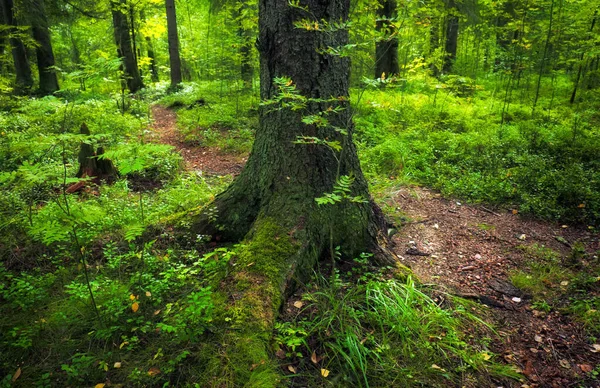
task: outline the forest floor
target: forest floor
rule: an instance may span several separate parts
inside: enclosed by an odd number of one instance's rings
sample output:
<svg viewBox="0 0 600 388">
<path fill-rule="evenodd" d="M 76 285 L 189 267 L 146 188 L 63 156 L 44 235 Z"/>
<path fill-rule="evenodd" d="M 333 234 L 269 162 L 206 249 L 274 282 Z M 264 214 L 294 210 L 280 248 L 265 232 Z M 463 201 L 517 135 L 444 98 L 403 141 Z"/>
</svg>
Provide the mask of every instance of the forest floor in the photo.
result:
<svg viewBox="0 0 600 388">
<path fill-rule="evenodd" d="M 600 347 L 592 347 L 583 326 L 559 309 L 540 309 L 535 306 L 533 297 L 513 286 L 509 277 L 518 270 L 527 270 L 532 259 L 531 251 L 543 247 L 549 248 L 565 257 L 571 255 L 577 242 L 590 255 L 600 250 L 599 236 L 583 226 L 568 226 L 527 218 L 508 210 L 494 210 L 481 205 L 469 205 L 445 198 L 435 191 L 416 186 L 402 186 L 384 201 L 387 206 L 396 210 L 405 221 L 393 238 L 396 251 L 402 262 L 412 269 L 419 281 L 455 295 L 480 301 L 478 313 L 491 321 L 499 336 L 492 339 L 492 350 L 503 357 L 508 364 L 515 365 L 528 379 L 528 383 L 519 382 L 514 386 L 527 387 L 568 387 L 573 386 L 600 387 L 598 382 L 581 383 L 594 366 L 600 364 Z M 177 129 L 175 112 L 156 104 L 152 109 L 154 123 L 152 127 L 154 141 L 174 146 L 184 159 L 186 169 L 216 175 L 239 174 L 248 155 L 231 155 L 214 148 L 183 141 Z M 560 299 L 553 304 L 562 307 L 569 304 L 568 281 L 557 284 L 547 284 L 552 296 Z M 586 271 L 587 262 L 583 259 L 577 264 L 580 271 Z"/>
</svg>

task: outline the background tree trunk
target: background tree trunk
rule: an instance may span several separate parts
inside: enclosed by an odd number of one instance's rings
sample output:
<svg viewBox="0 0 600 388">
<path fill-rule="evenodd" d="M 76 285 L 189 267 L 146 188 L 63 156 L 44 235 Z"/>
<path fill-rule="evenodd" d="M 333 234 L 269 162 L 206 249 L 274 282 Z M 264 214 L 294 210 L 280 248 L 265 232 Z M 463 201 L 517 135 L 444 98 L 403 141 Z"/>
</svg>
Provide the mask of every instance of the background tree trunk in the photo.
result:
<svg viewBox="0 0 600 388">
<path fill-rule="evenodd" d="M 143 88 L 143 83 L 138 68 L 133 51 L 127 14 L 127 7 L 126 0 L 111 0 L 111 8 L 113 19 L 113 24 L 115 41 L 117 45 L 117 53 L 119 57 L 123 58 L 123 68 L 127 86 L 130 92 L 134 93 Z"/>
<path fill-rule="evenodd" d="M 458 42 L 459 22 L 459 18 L 455 14 L 456 8 L 454 0 L 449 0 L 448 5 L 448 14 L 446 18 L 445 50 L 443 65 L 443 72 L 448 73 L 452 72 L 453 65 L 456 58 Z"/>
<path fill-rule="evenodd" d="M 182 82 L 181 63 L 179 48 L 179 39 L 177 29 L 177 25 L 175 4 L 175 0 L 166 0 L 166 9 L 168 32 L 169 59 L 170 63 L 171 88 L 173 88 Z"/>
<path fill-rule="evenodd" d="M 46 95 L 51 94 L 59 90 L 59 86 L 56 71 L 51 67 L 55 66 L 55 60 L 51 42 L 48 20 L 46 14 L 44 0 L 33 0 L 31 3 L 32 7 L 31 14 L 31 23 L 33 36 L 38 44 L 36 48 L 36 54 L 38 67 L 39 81 L 39 90 L 42 95 Z"/>
<path fill-rule="evenodd" d="M 387 75 L 394 75 L 399 73 L 398 49 L 399 45 L 398 39 L 396 35 L 396 28 L 390 20 L 397 16 L 397 4 L 395 0 L 380 0 L 377 15 L 376 30 L 380 33 L 386 34 L 384 38 L 376 42 L 376 63 L 375 78 L 380 78 L 384 72 Z"/>
<path fill-rule="evenodd" d="M 15 86 L 17 93 L 28 93 L 33 85 L 33 79 L 30 66 L 25 47 L 22 41 L 15 37 L 11 37 L 9 41 L 12 48 L 12 54 L 15 70 L 16 79 Z M 0 0 L 0 2 L 3 18 L 6 22 L 7 25 L 13 26 L 13 29 L 9 32 L 14 33 L 18 32 L 16 28 L 18 24 L 14 16 L 14 6 L 12 0 Z"/>
<path fill-rule="evenodd" d="M 238 25 L 237 33 L 240 40 L 240 75 L 245 88 L 251 88 L 254 75 L 254 70 L 252 64 L 252 50 L 253 46 L 252 31 L 248 29 L 244 26 L 244 20 L 248 15 L 249 7 L 246 1 L 241 1 L 235 12 Z"/>
</svg>

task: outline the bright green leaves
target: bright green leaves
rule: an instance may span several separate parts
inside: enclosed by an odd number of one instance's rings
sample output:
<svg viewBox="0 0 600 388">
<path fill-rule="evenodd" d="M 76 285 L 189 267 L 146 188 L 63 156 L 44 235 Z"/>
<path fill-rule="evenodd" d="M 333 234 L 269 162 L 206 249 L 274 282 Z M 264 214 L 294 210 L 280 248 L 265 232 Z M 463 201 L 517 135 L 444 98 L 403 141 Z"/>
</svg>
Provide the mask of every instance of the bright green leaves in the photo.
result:
<svg viewBox="0 0 600 388">
<path fill-rule="evenodd" d="M 352 196 L 351 194 L 352 192 L 351 187 L 355 180 L 354 176 L 350 175 L 343 175 L 339 177 L 334 185 L 333 192 L 329 193 L 325 193 L 322 197 L 314 198 L 318 205 L 332 205 L 339 203 L 343 201 L 347 201 L 353 203 L 363 203 L 368 202 L 361 196 Z"/>
</svg>

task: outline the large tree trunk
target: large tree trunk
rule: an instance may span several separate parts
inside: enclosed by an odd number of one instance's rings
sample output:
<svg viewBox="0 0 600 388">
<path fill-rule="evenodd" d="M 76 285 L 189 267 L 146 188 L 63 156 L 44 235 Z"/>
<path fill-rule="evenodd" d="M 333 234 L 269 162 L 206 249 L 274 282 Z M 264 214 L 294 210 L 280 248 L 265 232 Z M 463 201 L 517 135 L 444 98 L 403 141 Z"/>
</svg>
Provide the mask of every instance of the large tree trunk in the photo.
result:
<svg viewBox="0 0 600 388">
<path fill-rule="evenodd" d="M 458 42 L 459 24 L 459 19 L 456 15 L 456 8 L 454 0 L 448 0 L 448 14 L 446 18 L 445 50 L 445 54 L 443 64 L 443 73 L 451 73 L 453 65 L 456 58 Z"/>
<path fill-rule="evenodd" d="M 273 81 L 278 77 L 289 77 L 291 81 L 278 81 L 309 99 L 304 109 L 295 110 L 285 105 L 295 100 L 261 105 L 259 114 L 260 121 L 252 151 L 245 168 L 227 190 L 218 196 L 209 208 L 218 218 L 211 228 L 196 226 L 194 233 L 219 235 L 221 239 L 242 240 L 229 276 L 223 283 L 224 300 L 228 301 L 227 311 L 234 311 L 240 323 L 219 342 L 221 364 L 218 370 L 225 376 L 234 376 L 236 386 L 242 386 L 257 378 L 275 383 L 277 374 L 269 358 L 268 341 L 280 306 L 296 281 L 308 278 L 319 258 L 329 255 L 330 249 L 339 245 L 343 255 L 349 259 L 361 252 L 373 251 L 382 262 L 395 263 L 394 256 L 382 246 L 387 240 L 383 232 L 384 222 L 380 209 L 371 200 L 352 139 L 353 128 L 348 95 L 350 59 L 326 54 L 322 48 L 342 46 L 348 43 L 348 32 L 344 30 L 322 32 L 297 29 L 294 24 L 310 15 L 313 25 L 324 20 L 331 23 L 348 20 L 349 0 L 306 0 L 301 4 L 310 12 L 291 6 L 287 0 L 259 0 L 260 91 L 262 100 L 274 100 L 280 91 Z M 351 196 L 362 196 L 362 201 L 343 200 L 331 205 L 317 205 L 315 199 L 333 191 L 339 175 L 354 176 Z M 339 142 L 343 149 L 339 152 L 317 144 L 297 144 L 299 135 Z M 329 125 L 320 126 L 303 124 L 302 117 L 326 111 Z M 215 387 L 223 382 L 213 380 Z"/>
<path fill-rule="evenodd" d="M 182 82 L 181 63 L 179 48 L 179 41 L 177 27 L 175 0 L 166 0 L 166 9 L 168 32 L 168 37 L 169 55 L 170 65 L 171 87 L 174 88 Z"/>
<path fill-rule="evenodd" d="M 123 65 L 124 75 L 126 79 L 127 86 L 130 92 L 134 93 L 143 88 L 143 83 L 138 68 L 133 50 L 128 19 L 127 6 L 126 0 L 111 0 L 111 8 L 113 20 L 114 35 L 117 46 L 117 53 L 119 57 L 123 58 Z"/>
<path fill-rule="evenodd" d="M 28 93 L 33 85 L 33 79 L 29 62 L 24 44 L 21 40 L 13 36 L 9 40 L 12 50 L 12 54 L 15 70 L 16 79 L 15 84 L 15 90 L 19 93 Z M 14 6 L 12 0 L 0 0 L 1 9 L 4 21 L 8 25 L 13 27 L 10 32 L 14 34 L 17 33 L 17 28 L 18 23 L 14 17 Z"/>
<path fill-rule="evenodd" d="M 51 94 L 59 90 L 59 86 L 56 71 L 51 67 L 55 66 L 55 60 L 51 42 L 48 20 L 45 11 L 45 7 L 44 0 L 33 0 L 31 3 L 32 7 L 31 14 L 31 23 L 33 36 L 38 44 L 36 48 L 36 54 L 38 67 L 39 81 L 39 92 L 43 95 Z"/>
<path fill-rule="evenodd" d="M 399 73 L 398 49 L 399 45 L 398 39 L 396 33 L 396 29 L 391 20 L 397 16 L 397 5 L 395 0 L 380 0 L 377 15 L 376 30 L 385 36 L 376 41 L 376 63 L 375 78 L 379 78 L 384 74 L 391 76 Z"/>
</svg>

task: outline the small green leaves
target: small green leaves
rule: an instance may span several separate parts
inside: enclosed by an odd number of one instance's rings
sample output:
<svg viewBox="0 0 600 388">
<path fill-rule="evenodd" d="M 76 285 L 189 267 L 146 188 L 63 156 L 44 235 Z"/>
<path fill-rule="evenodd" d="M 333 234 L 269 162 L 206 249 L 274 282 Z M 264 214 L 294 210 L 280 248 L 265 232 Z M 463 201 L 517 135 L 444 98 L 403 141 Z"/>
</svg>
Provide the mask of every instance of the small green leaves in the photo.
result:
<svg viewBox="0 0 600 388">
<path fill-rule="evenodd" d="M 334 189 L 332 193 L 325 193 L 322 197 L 314 198 L 318 205 L 325 205 L 329 204 L 331 205 L 345 201 L 343 200 L 353 203 L 363 203 L 368 202 L 361 196 L 351 196 L 351 187 L 354 182 L 355 178 L 351 175 L 344 175 L 339 177 L 334 185 Z"/>
</svg>

